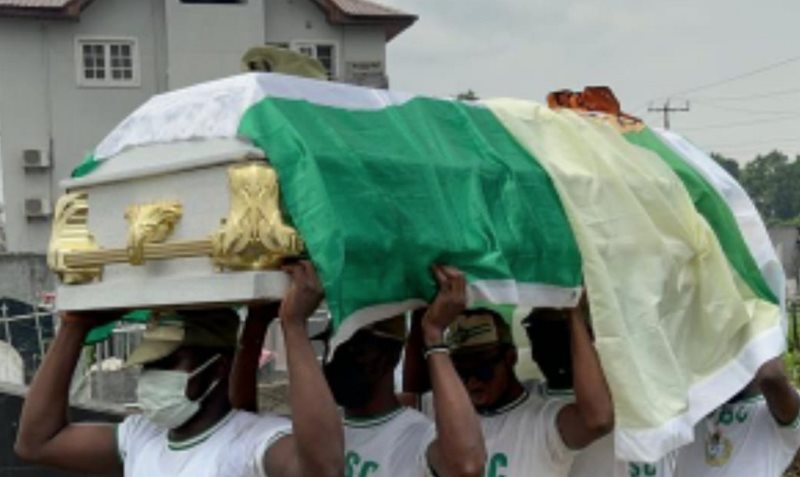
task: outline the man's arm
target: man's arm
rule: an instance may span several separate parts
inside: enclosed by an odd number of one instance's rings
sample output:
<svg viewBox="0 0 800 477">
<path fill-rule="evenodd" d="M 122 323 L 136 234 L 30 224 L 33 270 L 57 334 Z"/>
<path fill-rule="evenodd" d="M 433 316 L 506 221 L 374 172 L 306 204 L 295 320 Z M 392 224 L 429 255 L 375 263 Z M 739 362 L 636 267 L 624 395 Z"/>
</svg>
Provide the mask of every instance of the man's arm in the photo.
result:
<svg viewBox="0 0 800 477">
<path fill-rule="evenodd" d="M 121 463 L 116 445 L 115 428 L 113 424 L 70 424 L 68 417 L 68 400 L 70 384 L 87 332 L 102 321 L 65 313 L 62 318 L 62 325 L 28 391 L 21 414 L 20 425 L 14 450 L 22 459 L 75 472 L 88 473 L 109 473 L 121 470 Z"/>
<path fill-rule="evenodd" d="M 419 409 L 422 395 L 431 390 L 430 380 L 424 356 L 424 340 L 422 328 L 422 321 L 427 309 L 419 309 L 412 313 L 411 325 L 404 349 L 403 358 L 402 392 L 397 396 L 403 405 Z"/>
<path fill-rule="evenodd" d="M 289 396 L 292 413 L 293 434 L 282 439 L 272 446 L 265 457 L 265 468 L 267 475 L 279 477 L 341 477 L 344 472 L 344 446 L 343 425 L 331 392 L 324 377 L 308 336 L 307 321 L 321 303 L 323 291 L 313 266 L 307 260 L 285 268 L 292 281 L 290 288 L 281 305 L 279 314 L 286 344 L 289 378 Z"/>
<path fill-rule="evenodd" d="M 427 359 L 427 367 L 433 390 L 433 402 L 435 414 L 437 437 L 428 449 L 428 462 L 440 477 L 480 477 L 483 473 L 486 457 L 486 450 L 480 423 L 466 390 L 452 363 L 449 353 L 430 353 Z M 444 344 L 444 333 L 447 327 L 456 320 L 466 307 L 466 282 L 462 273 L 451 267 L 434 267 L 434 271 L 439 287 L 439 292 L 435 300 L 422 319 L 422 332 L 424 343 L 427 348 Z"/>
<path fill-rule="evenodd" d="M 557 417 L 557 426 L 564 443 L 571 449 L 575 450 L 584 448 L 613 429 L 614 421 L 613 405 L 609 389 L 595 349 L 585 323 L 580 306 L 570 310 L 569 320 L 575 401 L 561 409 Z"/>
<path fill-rule="evenodd" d="M 800 411 L 800 398 L 786 376 L 781 358 L 776 358 L 762 365 L 756 376 L 756 381 L 767 402 L 768 407 L 774 419 L 781 425 L 790 425 L 796 420 Z"/>
<path fill-rule="evenodd" d="M 235 357 L 230 379 L 229 398 L 233 408 L 258 413 L 258 392 L 257 387 L 258 365 L 264 341 L 265 335 L 270 324 L 277 314 L 279 302 L 263 304 L 253 304 L 248 307 L 248 313 Z"/>
</svg>

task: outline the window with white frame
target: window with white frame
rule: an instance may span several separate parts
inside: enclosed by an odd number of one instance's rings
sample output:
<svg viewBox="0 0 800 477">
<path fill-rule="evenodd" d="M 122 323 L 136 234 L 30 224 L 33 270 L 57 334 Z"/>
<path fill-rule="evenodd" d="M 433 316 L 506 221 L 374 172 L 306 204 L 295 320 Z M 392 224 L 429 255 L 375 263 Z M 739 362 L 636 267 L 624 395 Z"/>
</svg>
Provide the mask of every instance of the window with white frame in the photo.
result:
<svg viewBox="0 0 800 477">
<path fill-rule="evenodd" d="M 77 48 L 78 81 L 81 86 L 123 86 L 134 87 L 139 85 L 139 71 L 138 52 L 136 40 L 132 39 L 77 39 Z"/>
<path fill-rule="evenodd" d="M 337 77 L 337 53 L 335 43 L 301 42 L 293 42 L 293 49 L 298 52 L 316 59 L 325 67 L 328 73 L 328 77 L 332 79 Z"/>
</svg>

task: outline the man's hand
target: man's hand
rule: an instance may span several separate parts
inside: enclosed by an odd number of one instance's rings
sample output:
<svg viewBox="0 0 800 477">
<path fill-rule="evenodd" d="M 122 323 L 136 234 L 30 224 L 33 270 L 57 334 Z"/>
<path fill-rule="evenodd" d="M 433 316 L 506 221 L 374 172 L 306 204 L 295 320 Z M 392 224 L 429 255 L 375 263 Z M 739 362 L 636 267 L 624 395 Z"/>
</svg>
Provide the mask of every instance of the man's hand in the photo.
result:
<svg viewBox="0 0 800 477">
<path fill-rule="evenodd" d="M 248 305 L 248 310 L 247 319 L 266 323 L 268 325 L 278 316 L 281 305 L 281 301 L 273 301 L 269 302 L 256 302 Z"/>
<path fill-rule="evenodd" d="M 428 309 L 422 320 L 423 339 L 426 346 L 432 346 L 442 343 L 444 333 L 448 326 L 454 322 L 458 316 L 462 314 L 466 307 L 466 281 L 463 273 L 454 267 L 435 265 L 432 270 L 439 287 L 439 291 L 434 301 Z"/>
<path fill-rule="evenodd" d="M 282 268 L 290 276 L 291 284 L 281 304 L 279 314 L 281 320 L 284 325 L 297 324 L 305 326 L 308 318 L 312 316 L 319 306 L 323 298 L 324 294 L 320 281 L 311 262 L 307 261 L 302 261 Z"/>
<path fill-rule="evenodd" d="M 60 314 L 60 319 L 63 324 L 79 327 L 87 330 L 119 320 L 124 314 L 126 310 L 98 310 L 94 311 L 66 311 Z"/>
<path fill-rule="evenodd" d="M 790 425 L 797 419 L 800 412 L 800 397 L 797 392 L 791 384 L 785 373 L 784 366 L 781 358 L 775 358 L 762 365 L 758 371 L 756 377 L 756 382 L 767 402 L 768 407 L 774 419 L 781 425 Z"/>
</svg>

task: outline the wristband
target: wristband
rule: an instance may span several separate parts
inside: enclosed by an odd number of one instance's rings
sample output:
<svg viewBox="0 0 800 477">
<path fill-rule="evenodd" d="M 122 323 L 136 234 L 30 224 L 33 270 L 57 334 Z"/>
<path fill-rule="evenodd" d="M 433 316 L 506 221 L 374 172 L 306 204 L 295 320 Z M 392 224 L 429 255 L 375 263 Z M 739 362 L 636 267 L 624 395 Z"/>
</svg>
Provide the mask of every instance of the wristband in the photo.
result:
<svg viewBox="0 0 800 477">
<path fill-rule="evenodd" d="M 427 360 L 431 355 L 440 353 L 445 354 L 450 354 L 450 347 L 445 344 L 438 344 L 426 348 L 424 352 L 424 358 Z"/>
</svg>

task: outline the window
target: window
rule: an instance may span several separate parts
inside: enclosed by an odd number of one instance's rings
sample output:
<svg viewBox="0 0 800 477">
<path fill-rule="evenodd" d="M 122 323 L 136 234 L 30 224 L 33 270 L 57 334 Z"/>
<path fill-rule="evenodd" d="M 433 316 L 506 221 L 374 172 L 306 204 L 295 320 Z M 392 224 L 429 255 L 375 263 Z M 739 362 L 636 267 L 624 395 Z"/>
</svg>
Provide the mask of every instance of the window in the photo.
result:
<svg viewBox="0 0 800 477">
<path fill-rule="evenodd" d="M 336 45 L 332 43 L 293 42 L 293 49 L 298 52 L 317 59 L 328 72 L 328 77 L 332 79 L 337 77 L 337 64 Z"/>
<path fill-rule="evenodd" d="M 135 87 L 139 85 L 138 52 L 136 41 L 132 39 L 77 39 L 78 84 L 84 86 L 111 87 Z"/>
<path fill-rule="evenodd" d="M 181 3 L 192 4 L 234 4 L 245 3 L 245 0 L 180 0 Z"/>
</svg>

